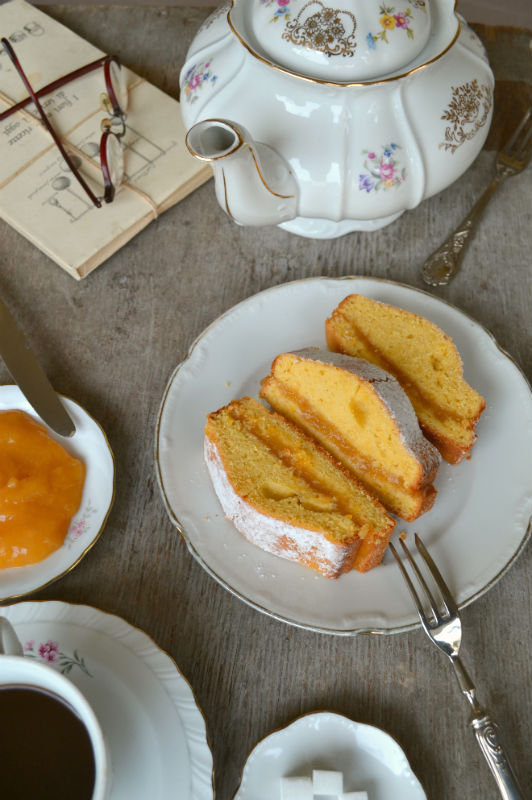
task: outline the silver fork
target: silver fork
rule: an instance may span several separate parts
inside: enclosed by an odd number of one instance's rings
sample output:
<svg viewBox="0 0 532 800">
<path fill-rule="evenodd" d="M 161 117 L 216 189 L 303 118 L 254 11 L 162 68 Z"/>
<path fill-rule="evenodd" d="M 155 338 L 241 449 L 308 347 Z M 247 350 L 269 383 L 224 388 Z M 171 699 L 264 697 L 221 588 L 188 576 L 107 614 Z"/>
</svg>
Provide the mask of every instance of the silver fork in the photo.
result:
<svg viewBox="0 0 532 800">
<path fill-rule="evenodd" d="M 474 206 L 470 213 L 464 218 L 455 231 L 424 263 L 421 270 L 423 279 L 427 284 L 434 286 L 447 285 L 459 270 L 468 243 L 479 219 L 492 195 L 503 180 L 519 173 L 524 170 L 530 160 L 532 132 L 531 110 L 528 111 L 510 139 L 497 155 L 495 177 Z"/>
<path fill-rule="evenodd" d="M 394 546 L 389 545 L 406 582 L 416 606 L 423 628 L 431 640 L 451 661 L 461 690 L 470 704 L 472 712 L 471 723 L 479 745 L 487 761 L 496 782 L 502 798 L 506 800 L 524 800 L 524 796 L 500 741 L 497 727 L 477 700 L 475 687 L 458 654 L 461 642 L 462 628 L 458 608 L 438 569 L 419 536 L 415 533 L 415 540 L 418 551 L 431 573 L 440 595 L 440 603 L 436 601 L 413 557 L 402 538 L 400 542 L 415 575 L 423 591 L 425 602 L 430 608 L 430 616 L 425 613 L 423 602 Z"/>
</svg>

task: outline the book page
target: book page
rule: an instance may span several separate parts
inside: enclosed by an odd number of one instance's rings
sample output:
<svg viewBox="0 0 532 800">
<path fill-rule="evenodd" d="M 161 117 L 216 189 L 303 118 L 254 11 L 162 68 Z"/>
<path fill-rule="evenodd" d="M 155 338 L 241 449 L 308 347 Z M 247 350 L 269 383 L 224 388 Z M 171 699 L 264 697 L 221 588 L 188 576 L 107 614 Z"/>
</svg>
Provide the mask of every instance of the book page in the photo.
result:
<svg viewBox="0 0 532 800">
<path fill-rule="evenodd" d="M 82 277 L 158 215 L 210 177 L 210 169 L 191 157 L 184 145 L 185 133 L 178 102 L 123 67 L 127 79 L 128 95 L 125 135 L 121 138 L 124 156 L 124 181 L 114 201 L 97 209 L 66 163 L 42 122 L 33 103 L 0 122 L 0 216 L 75 277 Z M 96 60 L 102 53 L 83 39 L 23 0 L 11 0 L 0 7 L 0 31 L 10 42 L 35 92 L 68 72 Z M 107 90 L 102 67 L 39 99 L 47 116 L 71 157 L 96 196 L 103 196 L 103 179 L 100 164 L 101 121 L 111 115 L 101 101 Z M 3 47 L 0 51 L 0 113 L 27 96 L 26 87 Z M 124 126 L 111 113 L 112 129 L 121 132 Z"/>
</svg>

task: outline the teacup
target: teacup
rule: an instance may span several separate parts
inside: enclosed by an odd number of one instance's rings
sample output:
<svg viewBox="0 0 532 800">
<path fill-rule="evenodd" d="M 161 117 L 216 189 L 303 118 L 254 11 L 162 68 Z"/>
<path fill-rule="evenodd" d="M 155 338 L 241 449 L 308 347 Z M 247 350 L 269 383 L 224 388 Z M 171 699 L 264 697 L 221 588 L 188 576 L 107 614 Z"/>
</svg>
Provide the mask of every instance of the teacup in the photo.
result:
<svg viewBox="0 0 532 800">
<path fill-rule="evenodd" d="M 0 779 L 3 792 L 7 782 L 8 796 L 19 797 L 29 796 L 28 781 L 39 784 L 39 797 L 71 797 L 104 800 L 110 796 L 109 759 L 101 727 L 93 710 L 80 690 L 67 678 L 46 664 L 23 656 L 23 649 L 12 626 L 6 618 L 0 617 L 0 716 L 3 720 L 0 732 L 0 748 L 3 764 Z M 48 784 L 48 795 L 44 784 Z"/>
</svg>

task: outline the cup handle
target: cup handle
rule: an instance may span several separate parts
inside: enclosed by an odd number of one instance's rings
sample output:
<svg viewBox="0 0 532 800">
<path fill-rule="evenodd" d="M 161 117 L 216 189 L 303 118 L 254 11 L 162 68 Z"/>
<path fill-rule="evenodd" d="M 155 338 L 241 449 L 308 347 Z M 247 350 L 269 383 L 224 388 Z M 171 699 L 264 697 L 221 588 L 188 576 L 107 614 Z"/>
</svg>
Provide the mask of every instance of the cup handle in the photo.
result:
<svg viewBox="0 0 532 800">
<path fill-rule="evenodd" d="M 0 617 L 0 655 L 10 655 L 23 656 L 23 647 L 15 632 L 13 627 L 9 621 L 4 617 Z"/>
</svg>

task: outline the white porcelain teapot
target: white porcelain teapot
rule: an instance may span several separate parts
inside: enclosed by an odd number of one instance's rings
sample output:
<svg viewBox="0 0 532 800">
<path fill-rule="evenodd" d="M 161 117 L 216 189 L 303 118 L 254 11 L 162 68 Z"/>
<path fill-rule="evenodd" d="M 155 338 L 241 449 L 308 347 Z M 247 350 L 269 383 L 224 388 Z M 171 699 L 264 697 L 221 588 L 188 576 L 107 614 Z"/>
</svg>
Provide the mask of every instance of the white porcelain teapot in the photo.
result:
<svg viewBox="0 0 532 800">
<path fill-rule="evenodd" d="M 231 218 L 243 225 L 277 224 L 293 233 L 316 238 L 335 237 L 354 230 L 377 230 L 455 181 L 476 158 L 487 136 L 492 113 L 494 79 L 481 41 L 455 12 L 455 0 L 389 0 L 393 5 L 374 0 L 322 0 L 233 0 L 222 5 L 205 21 L 192 43 L 181 73 L 181 105 L 190 153 L 212 165 L 218 202 Z"/>
</svg>

